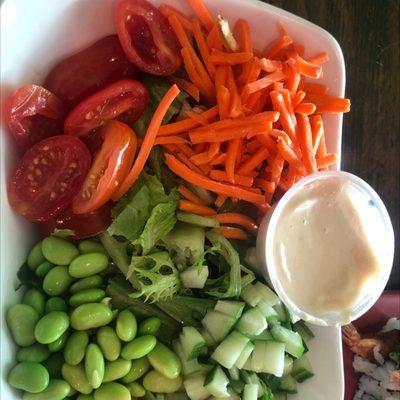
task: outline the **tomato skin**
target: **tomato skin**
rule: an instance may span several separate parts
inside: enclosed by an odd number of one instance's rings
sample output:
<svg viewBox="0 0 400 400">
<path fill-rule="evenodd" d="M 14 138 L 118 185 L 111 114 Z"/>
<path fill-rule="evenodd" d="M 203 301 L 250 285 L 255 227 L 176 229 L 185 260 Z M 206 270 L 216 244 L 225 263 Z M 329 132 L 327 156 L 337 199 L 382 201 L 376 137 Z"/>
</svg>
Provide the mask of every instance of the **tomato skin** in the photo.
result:
<svg viewBox="0 0 400 400">
<path fill-rule="evenodd" d="M 70 107 L 74 106 L 85 98 L 115 81 L 126 78 L 134 78 L 138 69 L 127 59 L 121 46 L 117 35 L 110 35 L 99 40 L 88 47 L 62 60 L 52 68 L 45 80 L 44 86 L 54 93 Z"/>
<path fill-rule="evenodd" d="M 110 200 L 111 196 L 118 188 L 129 172 L 130 170 L 137 146 L 137 141 L 136 136 L 132 129 L 124 123 L 114 120 L 107 122 L 102 131 L 104 140 L 101 148 L 95 157 L 86 179 L 77 195 L 73 198 L 72 209 L 75 214 L 84 214 L 96 210 Z"/>
<path fill-rule="evenodd" d="M 74 231 L 75 234 L 67 239 L 78 240 L 95 236 L 105 231 L 112 222 L 111 212 L 112 204 L 110 201 L 100 208 L 92 212 L 85 214 L 77 215 L 73 213 L 70 207 L 55 217 L 47 221 L 38 224 L 41 232 L 45 235 L 49 235 L 54 232 L 55 229 L 70 229 Z"/>
<path fill-rule="evenodd" d="M 135 121 L 140 118 L 147 106 L 148 102 L 148 95 L 147 90 L 143 84 L 138 81 L 125 79 L 112 84 L 90 96 L 77 105 L 68 115 L 64 124 L 64 133 L 71 135 L 82 136 L 88 134 L 103 125 L 109 120 L 114 119 L 123 114 L 128 113 L 131 122 Z"/>
<path fill-rule="evenodd" d="M 121 0 L 117 5 L 115 11 L 115 25 L 122 46 L 129 60 L 142 70 L 155 75 L 165 76 L 173 74 L 181 65 L 181 60 L 180 53 L 181 47 L 166 17 L 155 7 L 146 0 Z"/>
<path fill-rule="evenodd" d="M 21 86 L 16 90 L 7 98 L 4 109 L 5 117 L 8 126 L 19 146 L 26 149 L 35 143 L 48 137 L 60 134 L 62 133 L 63 121 L 66 111 L 64 105 L 58 97 L 43 87 L 32 84 Z"/>
<path fill-rule="evenodd" d="M 11 207 L 26 219 L 33 222 L 45 221 L 60 213 L 71 203 L 72 199 L 80 188 L 89 170 L 91 157 L 89 151 L 81 140 L 73 136 L 59 135 L 42 140 L 31 147 L 20 160 L 8 185 L 8 198 Z"/>
</svg>

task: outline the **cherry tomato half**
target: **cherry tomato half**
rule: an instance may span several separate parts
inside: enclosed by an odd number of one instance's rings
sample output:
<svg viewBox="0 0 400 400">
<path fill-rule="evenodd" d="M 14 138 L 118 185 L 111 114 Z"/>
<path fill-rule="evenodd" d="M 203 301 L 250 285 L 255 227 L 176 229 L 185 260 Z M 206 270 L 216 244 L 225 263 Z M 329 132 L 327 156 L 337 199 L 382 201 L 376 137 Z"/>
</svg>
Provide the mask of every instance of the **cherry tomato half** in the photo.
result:
<svg viewBox="0 0 400 400">
<path fill-rule="evenodd" d="M 47 76 L 45 80 L 44 86 L 53 92 L 69 106 L 73 106 L 85 98 L 115 81 L 126 78 L 134 78 L 137 70 L 135 66 L 127 59 L 121 46 L 117 35 L 110 35 L 99 40 L 90 46 L 71 56 L 64 59 L 57 64 L 53 68 Z"/>
<path fill-rule="evenodd" d="M 30 221 L 46 221 L 59 213 L 69 205 L 84 181 L 90 166 L 90 153 L 81 140 L 72 136 L 61 135 L 48 138 L 34 145 L 27 151 L 19 162 L 15 171 L 9 183 L 8 190 L 9 203 L 17 212 Z"/>
<path fill-rule="evenodd" d="M 89 213 L 77 215 L 73 213 L 70 207 L 57 216 L 45 222 L 39 223 L 39 228 L 43 234 L 47 236 L 54 232 L 55 229 L 69 229 L 73 230 L 75 234 L 69 238 L 75 240 L 77 240 L 95 236 L 105 231 L 112 222 L 111 213 L 112 205 L 111 201 L 98 209 Z"/>
<path fill-rule="evenodd" d="M 166 17 L 156 8 L 146 0 L 121 0 L 118 4 L 115 10 L 115 26 L 122 46 L 128 58 L 132 62 L 144 71 L 152 74 L 164 76 L 172 74 L 180 67 L 181 63 L 180 51 L 181 47 Z"/>
<path fill-rule="evenodd" d="M 73 199 L 72 208 L 73 212 L 77 214 L 82 214 L 90 212 L 100 207 L 108 201 L 129 172 L 135 153 L 137 145 L 136 135 L 130 127 L 118 121 L 114 120 L 107 123 L 104 129 L 104 141 L 100 150 L 96 156 L 86 179 L 79 192 Z"/>
<path fill-rule="evenodd" d="M 87 98 L 80 103 L 70 112 L 65 121 L 64 126 L 64 133 L 79 136 L 85 135 L 104 124 L 104 123 L 125 113 L 129 113 L 130 121 L 135 121 L 140 117 L 147 106 L 148 100 L 148 94 L 146 89 L 143 84 L 138 81 L 125 79 L 114 83 Z"/>
<path fill-rule="evenodd" d="M 63 119 L 65 115 L 65 107 L 59 98 L 51 92 L 41 86 L 30 84 L 19 88 L 8 97 L 5 103 L 5 118 L 7 123 L 19 146 L 26 149 L 33 144 L 50 136 L 61 134 L 63 127 Z"/>
</svg>

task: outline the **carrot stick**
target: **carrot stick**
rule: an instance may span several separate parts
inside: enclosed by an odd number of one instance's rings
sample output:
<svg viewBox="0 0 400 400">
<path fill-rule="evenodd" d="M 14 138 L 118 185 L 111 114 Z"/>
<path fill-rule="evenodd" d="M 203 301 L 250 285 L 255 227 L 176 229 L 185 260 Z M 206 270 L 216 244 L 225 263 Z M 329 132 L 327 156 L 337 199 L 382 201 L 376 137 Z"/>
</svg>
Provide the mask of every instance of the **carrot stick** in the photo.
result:
<svg viewBox="0 0 400 400">
<path fill-rule="evenodd" d="M 219 228 L 214 228 L 214 231 L 221 234 L 227 239 L 248 240 L 248 235 L 242 229 L 233 227 L 224 226 Z"/>
<path fill-rule="evenodd" d="M 227 196 L 219 194 L 216 199 L 214 203 L 217 208 L 223 207 L 222 206 L 225 202 L 227 198 Z"/>
<path fill-rule="evenodd" d="M 195 112 L 189 110 L 184 113 L 187 115 L 187 116 L 197 122 L 202 126 L 207 126 L 208 124 L 208 123 L 207 119 L 202 116 L 202 114 L 199 114 Z"/>
<path fill-rule="evenodd" d="M 215 49 L 222 51 L 223 47 L 223 40 L 221 37 L 221 33 L 219 28 L 216 23 L 213 28 L 211 30 L 206 40 L 208 46 L 210 50 Z"/>
<path fill-rule="evenodd" d="M 194 146 L 193 147 L 194 153 L 198 154 L 205 151 L 207 146 L 207 143 L 201 143 L 199 144 L 198 144 Z"/>
<path fill-rule="evenodd" d="M 300 90 L 297 93 L 292 96 L 292 106 L 295 108 L 302 102 L 306 94 L 304 91 Z"/>
<path fill-rule="evenodd" d="M 226 159 L 227 153 L 221 153 L 213 159 L 210 163 L 211 166 L 222 165 L 224 165 Z"/>
<path fill-rule="evenodd" d="M 194 155 L 194 152 L 192 148 L 185 144 L 179 143 L 176 144 L 176 145 L 179 150 L 188 157 L 190 157 Z"/>
<path fill-rule="evenodd" d="M 288 70 L 287 68 L 288 79 L 287 84 L 288 88 L 292 93 L 296 93 L 298 89 L 300 83 L 300 79 L 301 77 L 295 61 L 293 58 L 289 58 L 287 62 Z"/>
<path fill-rule="evenodd" d="M 294 51 L 300 55 L 302 57 L 303 57 L 305 52 L 305 48 L 302 44 L 295 42 L 292 43 L 292 44 Z"/>
<path fill-rule="evenodd" d="M 239 45 L 241 51 L 244 52 L 253 52 L 253 49 L 251 36 L 250 29 L 249 25 L 247 21 L 243 19 L 238 19 L 235 25 L 234 30 L 238 37 Z"/>
<path fill-rule="evenodd" d="M 315 155 L 317 159 L 320 159 L 326 156 L 327 152 L 325 137 L 324 133 L 322 133 L 318 147 Z"/>
<path fill-rule="evenodd" d="M 184 79 L 173 76 L 170 76 L 169 78 L 168 76 L 168 80 L 174 83 L 182 90 L 189 94 L 192 98 L 198 102 L 200 101 L 200 94 L 199 90 L 193 83 L 188 81 Z"/>
<path fill-rule="evenodd" d="M 256 81 L 246 84 L 243 90 L 244 94 L 249 95 L 265 88 L 273 84 L 274 82 L 283 80 L 287 77 L 283 70 L 278 70 Z"/>
<path fill-rule="evenodd" d="M 204 173 L 197 165 L 193 164 L 190 160 L 186 155 L 179 151 L 174 153 L 175 157 L 181 162 L 189 168 L 194 171 L 202 175 L 204 175 Z"/>
<path fill-rule="evenodd" d="M 237 171 L 238 176 L 239 175 L 245 175 L 261 164 L 269 155 L 269 152 L 267 148 L 263 147 L 262 147 L 247 161 L 240 166 Z"/>
<path fill-rule="evenodd" d="M 286 108 L 294 124 L 296 125 L 296 117 L 295 115 L 293 105 L 292 107 L 291 97 L 290 93 L 288 89 L 282 89 L 281 92 L 282 95 L 285 103 Z"/>
<path fill-rule="evenodd" d="M 322 70 L 321 66 L 313 64 L 305 60 L 297 54 L 295 56 L 295 62 L 298 69 L 299 73 L 305 76 L 313 78 L 318 78 L 321 76 Z"/>
<path fill-rule="evenodd" d="M 203 216 L 210 216 L 216 214 L 216 212 L 213 208 L 203 205 L 192 202 L 188 200 L 179 200 L 179 208 L 180 210 L 192 213 Z"/>
<path fill-rule="evenodd" d="M 222 224 L 233 224 L 238 225 L 243 227 L 250 232 L 257 235 L 258 230 L 258 226 L 252 219 L 245 215 L 240 213 L 223 213 L 221 214 L 216 214 L 211 217 L 216 220 Z"/>
<path fill-rule="evenodd" d="M 219 154 L 221 145 L 222 144 L 218 142 L 216 143 L 211 143 L 209 147 L 208 154 L 211 159 L 212 159 Z"/>
<path fill-rule="evenodd" d="M 235 179 L 234 175 L 236 159 L 243 140 L 243 139 L 238 138 L 233 140 L 228 143 L 227 154 L 225 164 L 225 168 L 227 176 L 229 182 L 234 183 L 235 183 Z"/>
<path fill-rule="evenodd" d="M 316 106 L 312 103 L 300 103 L 295 109 L 295 113 L 307 116 L 312 114 L 315 112 L 316 108 Z"/>
<path fill-rule="evenodd" d="M 326 85 L 312 82 L 305 82 L 302 86 L 302 90 L 303 90 L 309 94 L 311 93 L 316 94 L 322 95 L 326 95 L 328 88 Z"/>
<path fill-rule="evenodd" d="M 261 178 L 257 178 L 256 180 L 255 178 L 255 185 L 259 187 L 265 191 L 266 193 L 273 194 L 275 190 L 275 183 Z"/>
<path fill-rule="evenodd" d="M 214 24 L 214 21 L 211 15 L 208 10 L 204 4 L 203 0 L 187 0 L 187 2 L 192 9 L 200 20 L 204 27 L 209 31 L 213 28 Z"/>
<path fill-rule="evenodd" d="M 283 171 L 278 185 L 280 187 L 285 191 L 289 190 L 291 186 L 295 183 L 296 179 L 296 169 L 291 165 L 289 165 L 287 169 Z"/>
<path fill-rule="evenodd" d="M 317 150 L 319 146 L 321 138 L 323 135 L 323 123 L 321 115 L 317 114 L 316 115 L 312 115 L 310 118 L 310 122 L 312 134 L 313 146 L 313 150 L 314 156 L 317 152 Z"/>
<path fill-rule="evenodd" d="M 252 177 L 245 176 L 239 175 L 234 175 L 234 178 L 235 184 L 249 188 L 252 187 L 254 180 Z M 221 170 L 214 169 L 210 171 L 210 178 L 215 180 L 218 181 L 228 182 L 230 181 L 226 172 Z"/>
<path fill-rule="evenodd" d="M 224 52 L 214 49 L 208 59 L 209 62 L 216 64 L 226 64 L 233 65 L 246 63 L 252 59 L 253 55 L 251 52 L 244 52 L 230 53 Z"/>
<path fill-rule="evenodd" d="M 345 113 L 350 111 L 350 102 L 346 105 L 335 104 L 317 105 L 316 108 L 315 113 L 326 114 L 332 114 Z"/>
<path fill-rule="evenodd" d="M 155 140 L 163 119 L 166 113 L 174 100 L 180 92 L 179 88 L 175 85 L 173 85 L 164 96 L 157 108 L 148 127 L 141 147 L 131 169 L 126 177 L 114 193 L 112 199 L 115 201 L 124 195 L 135 182 L 142 171 L 145 164 L 154 145 Z"/>
<path fill-rule="evenodd" d="M 344 109 L 350 109 L 350 100 L 346 98 L 342 98 L 331 96 L 314 93 L 307 93 L 306 97 L 307 101 L 309 101 L 319 106 L 321 105 L 328 106 L 330 105 L 340 107 Z"/>
<path fill-rule="evenodd" d="M 287 161 L 288 163 L 293 165 L 302 175 L 305 175 L 306 171 L 304 166 L 299 158 L 292 148 L 286 144 L 283 140 L 278 140 L 277 145 L 278 150 L 283 159 Z"/>
<path fill-rule="evenodd" d="M 260 149 L 260 145 L 259 141 L 256 138 L 251 141 L 247 141 L 246 146 L 246 151 L 252 155 L 253 155 Z M 249 137 L 246 138 L 249 139 Z"/>
<path fill-rule="evenodd" d="M 277 54 L 283 49 L 290 45 L 293 41 L 292 40 L 289 36 L 285 35 L 281 37 L 277 40 L 278 41 L 273 42 L 265 53 L 265 57 L 269 59 L 274 59 Z"/>
<path fill-rule="evenodd" d="M 295 124 L 292 119 L 288 111 L 282 94 L 272 90 L 270 94 L 274 110 L 279 111 L 280 115 L 279 120 L 286 133 L 288 134 L 294 144 L 298 144 L 297 143 L 295 128 Z"/>
<path fill-rule="evenodd" d="M 229 65 L 227 68 L 227 87 L 230 93 L 231 102 L 229 116 L 232 118 L 236 118 L 242 115 L 243 112 L 242 107 L 241 99 L 238 90 L 231 66 Z"/>
<path fill-rule="evenodd" d="M 217 89 L 217 102 L 219 111 L 220 119 L 225 119 L 229 117 L 230 99 L 230 93 L 228 89 L 228 88 L 223 85 L 220 85 Z"/>
<path fill-rule="evenodd" d="M 171 15 L 175 15 L 180 21 L 184 28 L 189 31 L 192 31 L 192 25 L 189 18 L 181 12 L 173 7 L 167 4 L 161 4 L 159 7 L 160 12 L 168 19 Z"/>
<path fill-rule="evenodd" d="M 191 170 L 171 155 L 166 155 L 165 163 L 174 173 L 187 181 L 216 193 L 238 198 L 252 203 L 261 204 L 265 202 L 264 196 L 256 194 L 240 188 L 234 185 L 223 184 L 219 182 L 214 181 Z"/>
<path fill-rule="evenodd" d="M 275 71 L 283 68 L 283 65 L 281 61 L 263 58 L 257 61 L 261 69 L 266 72 L 269 73 L 271 73 Z"/>
<path fill-rule="evenodd" d="M 185 186 L 181 184 L 180 184 L 178 188 L 178 192 L 185 198 L 193 203 L 200 205 L 205 205 L 202 199 L 195 194 Z"/>
<path fill-rule="evenodd" d="M 310 123 L 308 117 L 301 115 L 297 115 L 298 127 L 298 134 L 302 156 L 302 160 L 306 168 L 307 173 L 310 174 L 316 172 L 317 170 L 316 162 L 313 149 L 313 145 L 311 129 Z"/>
<path fill-rule="evenodd" d="M 212 157 L 210 157 L 208 151 L 203 152 L 198 154 L 196 154 L 190 157 L 190 161 L 194 164 L 198 166 L 207 164 L 211 161 Z"/>
<path fill-rule="evenodd" d="M 168 136 L 166 137 L 157 137 L 154 143 L 154 145 L 171 144 L 182 143 L 184 144 L 189 142 L 185 139 L 179 136 Z"/>
<path fill-rule="evenodd" d="M 338 159 L 336 154 L 334 153 L 330 153 L 325 156 L 316 160 L 318 169 L 323 169 L 328 167 L 336 163 Z"/>
<path fill-rule="evenodd" d="M 277 153 L 276 144 L 272 139 L 268 133 L 270 132 L 269 130 L 269 132 L 265 134 L 261 134 L 256 136 L 257 141 L 263 146 L 267 148 L 269 151 L 271 155 L 275 155 Z"/>
<path fill-rule="evenodd" d="M 320 53 L 307 60 L 308 63 L 317 65 L 321 65 L 329 61 L 329 57 L 327 53 L 325 52 L 321 52 L 323 53 Z"/>
</svg>

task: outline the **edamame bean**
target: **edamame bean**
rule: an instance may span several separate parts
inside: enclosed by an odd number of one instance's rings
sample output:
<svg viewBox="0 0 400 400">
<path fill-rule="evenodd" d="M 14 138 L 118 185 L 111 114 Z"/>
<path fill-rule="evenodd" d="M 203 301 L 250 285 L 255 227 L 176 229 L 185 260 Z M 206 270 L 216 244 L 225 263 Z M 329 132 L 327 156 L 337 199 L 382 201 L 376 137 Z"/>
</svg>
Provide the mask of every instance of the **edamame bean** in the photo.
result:
<svg viewBox="0 0 400 400">
<path fill-rule="evenodd" d="M 70 333 L 67 329 L 59 338 L 52 342 L 48 345 L 48 349 L 52 352 L 57 352 L 62 350 L 63 349 L 70 334 Z"/>
<path fill-rule="evenodd" d="M 128 360 L 137 359 L 145 356 L 153 350 L 156 345 L 157 341 L 155 337 L 150 335 L 146 335 L 135 339 L 124 346 L 121 352 L 122 357 Z"/>
<path fill-rule="evenodd" d="M 94 253 L 102 253 L 106 255 L 108 255 L 105 249 L 102 245 L 102 244 L 93 240 L 83 240 L 79 242 L 78 247 L 81 254 Z"/>
<path fill-rule="evenodd" d="M 67 312 L 68 308 L 64 300 L 60 297 L 52 297 L 47 300 L 45 307 L 45 313 L 49 313 L 53 311 L 60 311 Z"/>
<path fill-rule="evenodd" d="M 127 310 L 122 310 L 119 314 L 117 318 L 116 325 L 116 332 L 118 336 L 122 341 L 129 342 L 135 338 L 137 330 L 137 321 L 135 315 L 131 311 Z"/>
<path fill-rule="evenodd" d="M 153 335 L 155 336 L 159 329 L 161 324 L 161 320 L 157 317 L 151 317 L 144 320 L 139 324 L 138 333 L 139 336 L 148 335 Z"/>
<path fill-rule="evenodd" d="M 85 395 L 83 394 L 79 394 L 76 400 L 94 400 L 94 397 L 93 396 L 89 394 Z"/>
<path fill-rule="evenodd" d="M 166 346 L 158 341 L 155 347 L 148 355 L 148 359 L 153 368 L 159 372 L 164 376 L 169 379 L 173 379 L 178 377 L 181 371 L 181 363 L 178 357 Z"/>
<path fill-rule="evenodd" d="M 66 292 L 73 281 L 73 278 L 69 275 L 67 267 L 63 266 L 56 266 L 49 271 L 46 275 L 43 282 L 43 291 L 50 296 L 58 296 Z"/>
<path fill-rule="evenodd" d="M 132 382 L 134 383 L 131 383 L 126 386 L 130 392 L 130 394 L 134 397 L 141 397 L 145 396 L 146 392 L 142 385 L 136 382 Z"/>
<path fill-rule="evenodd" d="M 29 305 L 35 309 L 40 316 L 42 316 L 44 312 L 45 306 L 45 298 L 43 294 L 38 290 L 34 288 L 30 288 L 32 289 L 27 290 L 23 296 L 22 301 L 23 304 L 25 304 Z"/>
<path fill-rule="evenodd" d="M 57 311 L 53 311 L 41 318 L 37 323 L 34 330 L 34 334 L 36 339 L 39 343 L 45 344 L 49 344 L 60 338 L 63 333 L 68 329 L 69 325 L 69 320 L 68 315 L 64 312 Z"/>
<path fill-rule="evenodd" d="M 179 375 L 175 378 L 171 379 L 166 377 L 157 371 L 153 370 L 146 374 L 143 380 L 143 385 L 146 390 L 156 393 L 173 393 L 179 390 L 182 384 L 182 380 Z"/>
<path fill-rule="evenodd" d="M 110 308 L 103 304 L 99 303 L 89 303 L 78 306 L 72 313 L 71 316 L 71 326 L 76 330 L 84 330 L 101 327 L 106 325 L 110 323 L 113 317 L 113 314 Z"/>
<path fill-rule="evenodd" d="M 71 334 L 67 341 L 63 351 L 64 357 L 67 364 L 73 365 L 77 365 L 84 359 L 87 346 L 89 342 L 89 334 L 85 331 L 76 331 Z"/>
<path fill-rule="evenodd" d="M 101 289 L 93 288 L 89 289 L 85 289 L 78 292 L 71 296 L 69 302 L 72 307 L 76 307 L 82 304 L 89 303 L 93 303 L 101 301 L 105 296 L 105 291 Z"/>
<path fill-rule="evenodd" d="M 49 236 L 42 241 L 42 251 L 44 256 L 48 261 L 57 265 L 65 266 L 70 264 L 74 258 L 78 256 L 79 252 L 77 248 L 70 242 L 66 240 L 53 236 Z"/>
<path fill-rule="evenodd" d="M 29 346 L 36 342 L 35 341 L 34 331 L 36 324 L 40 318 L 36 310 L 30 306 L 25 304 L 17 304 L 10 307 L 6 315 L 6 321 L 9 328 L 12 334 L 14 340 L 17 345 L 22 346 Z"/>
<path fill-rule="evenodd" d="M 75 389 L 70 386 L 70 390 L 67 396 L 68 398 L 72 397 L 78 393 Z"/>
<path fill-rule="evenodd" d="M 118 380 L 122 378 L 128 374 L 130 370 L 131 366 L 131 361 L 126 360 L 121 358 L 111 362 L 107 362 L 105 366 L 105 370 L 103 382 L 109 382 Z"/>
<path fill-rule="evenodd" d="M 35 272 L 35 273 L 38 277 L 42 277 L 46 275 L 55 265 L 47 261 L 44 261 L 43 263 L 38 266 Z"/>
<path fill-rule="evenodd" d="M 85 289 L 96 288 L 100 287 L 103 283 L 103 278 L 99 275 L 93 275 L 88 277 L 80 279 L 73 284 L 72 284 L 70 288 L 70 292 L 73 294 Z"/>
<path fill-rule="evenodd" d="M 38 266 L 46 260 L 42 252 L 42 242 L 38 242 L 31 250 L 28 255 L 27 259 L 27 263 L 30 269 L 34 271 L 35 270 L 36 270 Z"/>
<path fill-rule="evenodd" d="M 86 375 L 85 370 L 82 364 L 76 365 L 74 366 L 64 363 L 61 369 L 62 376 L 74 389 L 81 393 L 85 394 L 89 394 L 94 390 L 87 379 Z"/>
<path fill-rule="evenodd" d="M 47 388 L 43 391 L 39 393 L 34 394 L 28 393 L 24 393 L 23 400 L 63 400 L 69 395 L 71 387 L 65 380 L 55 379 L 51 379 Z"/>
<path fill-rule="evenodd" d="M 8 376 L 7 381 L 12 387 L 26 391 L 30 393 L 38 393 L 44 390 L 48 386 L 49 382 L 49 374 L 45 367 L 39 363 L 31 362 L 21 362 L 12 368 Z"/>
<path fill-rule="evenodd" d="M 47 346 L 38 343 L 34 343 L 33 345 L 26 347 L 20 348 L 17 353 L 17 360 L 20 362 L 27 361 L 32 362 L 36 362 L 40 363 L 47 359 L 50 356 L 50 352 Z"/>
<path fill-rule="evenodd" d="M 146 356 L 142 358 L 134 360 L 132 360 L 132 363 L 131 368 L 127 375 L 126 375 L 121 379 L 123 383 L 130 383 L 142 377 L 150 368 L 150 364 Z"/>
<path fill-rule="evenodd" d="M 48 359 L 47 359 L 42 363 L 45 367 L 49 373 L 52 378 L 57 378 L 61 377 L 61 370 L 62 366 L 64 363 L 64 358 L 61 353 L 52 353 Z"/>
<path fill-rule="evenodd" d="M 100 386 L 103 381 L 105 368 L 105 364 L 103 355 L 99 346 L 95 344 L 89 344 L 87 347 L 85 357 L 85 370 L 88 381 L 93 388 L 96 389 Z"/>
<path fill-rule="evenodd" d="M 94 400 L 131 400 L 131 396 L 129 390 L 124 386 L 118 383 L 112 382 L 110 383 L 106 383 L 102 385 L 95 391 L 94 396 Z"/>
<path fill-rule="evenodd" d="M 108 260 L 107 256 L 102 253 L 89 253 L 78 256 L 74 259 L 69 266 L 69 273 L 72 277 L 77 278 L 84 278 L 93 275 L 97 274 L 105 270 L 108 266 Z"/>
<path fill-rule="evenodd" d="M 113 361 L 117 360 L 120 354 L 121 348 L 121 343 L 113 328 L 109 326 L 104 326 L 97 330 L 97 342 L 101 349 L 106 360 Z"/>
</svg>

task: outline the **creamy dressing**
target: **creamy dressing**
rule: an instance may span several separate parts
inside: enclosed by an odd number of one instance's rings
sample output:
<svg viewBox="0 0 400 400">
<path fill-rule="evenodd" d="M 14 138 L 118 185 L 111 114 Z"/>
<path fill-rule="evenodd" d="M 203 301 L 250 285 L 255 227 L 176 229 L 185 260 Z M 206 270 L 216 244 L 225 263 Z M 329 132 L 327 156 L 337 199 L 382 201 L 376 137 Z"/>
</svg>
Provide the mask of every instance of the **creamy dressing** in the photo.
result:
<svg viewBox="0 0 400 400">
<path fill-rule="evenodd" d="M 319 180 L 307 184 L 290 199 L 284 207 L 277 222 L 273 245 L 273 253 L 277 278 L 289 299 L 300 309 L 311 314 L 338 312 L 351 315 L 351 311 L 372 288 L 380 274 L 383 262 L 382 251 L 385 247 L 383 229 L 379 214 L 374 206 L 359 189 L 341 177 L 330 177 L 329 179 Z"/>
</svg>

